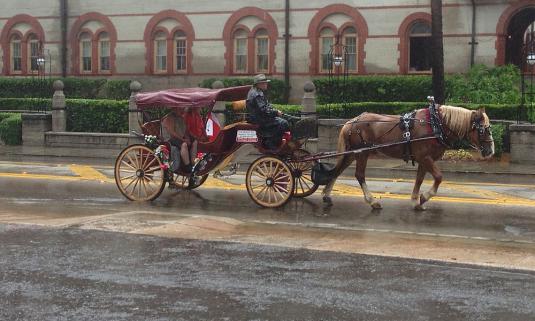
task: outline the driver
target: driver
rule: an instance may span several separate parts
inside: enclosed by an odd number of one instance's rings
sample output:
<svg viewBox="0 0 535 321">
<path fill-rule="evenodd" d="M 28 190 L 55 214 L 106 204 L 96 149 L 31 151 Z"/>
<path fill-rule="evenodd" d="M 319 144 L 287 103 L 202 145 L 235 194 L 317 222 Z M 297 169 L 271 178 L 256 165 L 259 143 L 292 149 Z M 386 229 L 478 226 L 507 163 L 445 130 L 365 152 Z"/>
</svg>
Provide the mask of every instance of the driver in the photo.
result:
<svg viewBox="0 0 535 321">
<path fill-rule="evenodd" d="M 272 106 L 267 100 L 265 93 L 268 87 L 269 81 L 264 74 L 259 74 L 254 77 L 253 86 L 248 93 L 246 102 L 246 106 L 249 116 L 249 122 L 259 125 L 259 133 L 264 139 L 264 145 L 270 149 L 276 149 L 280 146 L 282 138 L 284 132 L 289 130 L 289 124 L 285 119 L 281 118 L 282 112 L 272 107 Z"/>
</svg>

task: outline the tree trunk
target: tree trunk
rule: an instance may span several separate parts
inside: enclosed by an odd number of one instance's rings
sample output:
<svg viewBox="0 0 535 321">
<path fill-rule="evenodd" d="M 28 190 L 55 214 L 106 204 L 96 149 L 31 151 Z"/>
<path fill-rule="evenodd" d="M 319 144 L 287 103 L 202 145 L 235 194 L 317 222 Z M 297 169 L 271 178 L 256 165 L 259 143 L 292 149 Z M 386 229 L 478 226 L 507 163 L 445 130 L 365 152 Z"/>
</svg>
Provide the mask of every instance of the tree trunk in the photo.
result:
<svg viewBox="0 0 535 321">
<path fill-rule="evenodd" d="M 432 75 L 433 93 L 436 103 L 443 104 L 445 100 L 444 68 L 443 40 L 442 23 L 442 0 L 431 0 L 432 26 L 432 46 L 431 50 L 432 58 Z"/>
</svg>

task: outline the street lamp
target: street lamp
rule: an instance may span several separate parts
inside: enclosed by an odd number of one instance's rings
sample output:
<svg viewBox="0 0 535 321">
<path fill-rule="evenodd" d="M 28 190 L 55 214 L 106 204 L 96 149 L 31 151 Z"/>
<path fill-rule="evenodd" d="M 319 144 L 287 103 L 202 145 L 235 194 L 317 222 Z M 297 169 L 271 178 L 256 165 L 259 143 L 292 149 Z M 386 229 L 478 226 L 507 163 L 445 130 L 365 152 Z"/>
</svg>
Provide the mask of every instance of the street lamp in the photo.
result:
<svg viewBox="0 0 535 321">
<path fill-rule="evenodd" d="M 339 56 L 334 56 L 333 61 L 333 62 L 336 67 L 340 67 L 344 60 L 343 57 Z M 535 56 L 534 54 L 534 58 L 535 60 Z M 535 64 L 535 61 L 534 62 Z"/>
<path fill-rule="evenodd" d="M 330 102 L 333 103 L 346 103 L 347 88 L 348 82 L 348 75 L 347 56 L 348 58 L 347 47 L 340 40 L 340 34 L 335 35 L 335 42 L 331 46 L 328 55 L 329 75 L 328 73 L 329 81 L 329 85 L 331 97 Z M 330 116 L 330 107 L 329 109 L 329 118 Z"/>
</svg>

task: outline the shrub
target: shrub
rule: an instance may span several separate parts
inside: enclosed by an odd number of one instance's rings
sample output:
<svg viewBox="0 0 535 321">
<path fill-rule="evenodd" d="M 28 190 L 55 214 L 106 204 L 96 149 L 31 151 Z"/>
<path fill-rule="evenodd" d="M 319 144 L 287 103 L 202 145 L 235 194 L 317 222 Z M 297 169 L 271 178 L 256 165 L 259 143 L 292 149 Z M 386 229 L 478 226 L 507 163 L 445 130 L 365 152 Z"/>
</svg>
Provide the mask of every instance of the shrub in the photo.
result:
<svg viewBox="0 0 535 321">
<path fill-rule="evenodd" d="M 425 101 L 426 97 L 432 94 L 432 84 L 430 76 L 356 76 L 348 78 L 346 84 L 342 85 L 342 81 L 333 81 L 328 78 L 318 78 L 313 81 L 316 87 L 317 93 L 318 103 L 323 104 L 329 103 L 352 102 L 391 102 L 395 101 L 402 102 Z"/>
<path fill-rule="evenodd" d="M 66 99 L 67 123 L 67 131 L 78 132 L 91 132 L 114 133 L 128 133 L 128 101 L 105 100 Z"/>
<path fill-rule="evenodd" d="M 316 86 L 319 104 L 349 102 L 365 102 L 369 101 L 378 102 L 401 102 L 424 101 L 428 95 L 432 95 L 432 80 L 430 76 L 415 75 L 393 76 L 371 76 L 354 76 L 347 79 L 345 86 L 342 79 L 333 80 L 326 77 L 315 79 L 314 83 Z M 518 104 L 520 100 L 520 71 L 515 65 L 509 65 L 490 68 L 484 65 L 476 65 L 466 74 L 446 75 L 446 102 L 453 103 L 502 104 Z"/>
<path fill-rule="evenodd" d="M 485 104 L 516 104 L 520 103 L 521 94 L 520 91 L 520 73 L 518 67 L 511 65 L 502 66 L 491 68 L 484 65 L 474 65 L 467 74 L 463 75 L 460 74 L 447 77 L 446 84 L 447 91 L 446 96 L 448 101 L 455 102 L 459 102 Z"/>
<path fill-rule="evenodd" d="M 267 93 L 268 99 L 271 102 L 275 104 L 287 103 L 284 101 L 286 86 L 284 81 L 277 79 L 272 79 L 269 85 L 269 89 Z M 220 79 L 216 78 L 210 78 L 202 81 L 198 86 L 205 88 L 212 88 L 213 81 L 219 80 L 223 82 L 225 88 L 230 87 L 248 85 L 253 85 L 253 78 L 224 78 Z"/>
<path fill-rule="evenodd" d="M 10 145 L 20 145 L 22 142 L 22 122 L 20 114 L 12 113 L 0 113 L 0 138 L 5 144 Z"/>
<path fill-rule="evenodd" d="M 81 78 L 68 77 L 70 78 L 58 78 L 41 80 L 36 78 L 0 78 L 0 98 L 51 98 L 54 92 L 52 84 L 55 80 L 59 79 L 63 81 L 65 86 L 64 90 L 66 97 L 73 98 L 83 98 L 87 99 L 92 98 L 128 99 L 130 92 L 129 86 L 131 81 L 127 80 L 86 79 Z"/>
<path fill-rule="evenodd" d="M 495 149 L 495 156 L 498 158 L 502 155 L 503 151 L 504 144 L 505 126 L 506 125 L 500 124 L 494 124 L 491 126 L 491 130 L 494 141 Z"/>
<path fill-rule="evenodd" d="M 39 111 L 50 110 L 51 108 L 52 99 L 48 98 L 0 98 L 0 111 L 9 111 L 14 110 Z"/>
</svg>

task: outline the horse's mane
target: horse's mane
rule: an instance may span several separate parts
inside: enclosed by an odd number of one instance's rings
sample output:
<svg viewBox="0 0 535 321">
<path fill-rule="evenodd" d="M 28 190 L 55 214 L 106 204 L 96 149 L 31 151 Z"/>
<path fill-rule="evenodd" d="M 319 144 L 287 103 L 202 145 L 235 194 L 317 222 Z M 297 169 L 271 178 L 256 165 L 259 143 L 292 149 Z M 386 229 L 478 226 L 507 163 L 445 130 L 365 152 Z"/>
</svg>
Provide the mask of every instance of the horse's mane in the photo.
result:
<svg viewBox="0 0 535 321">
<path fill-rule="evenodd" d="M 440 109 L 441 114 L 443 119 L 443 123 L 452 131 L 461 138 L 465 137 L 467 135 L 471 128 L 472 110 L 467 109 L 460 107 L 442 105 Z M 490 122 L 488 117 L 483 113 L 484 121 L 484 125 L 488 126 Z"/>
</svg>

